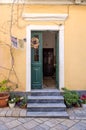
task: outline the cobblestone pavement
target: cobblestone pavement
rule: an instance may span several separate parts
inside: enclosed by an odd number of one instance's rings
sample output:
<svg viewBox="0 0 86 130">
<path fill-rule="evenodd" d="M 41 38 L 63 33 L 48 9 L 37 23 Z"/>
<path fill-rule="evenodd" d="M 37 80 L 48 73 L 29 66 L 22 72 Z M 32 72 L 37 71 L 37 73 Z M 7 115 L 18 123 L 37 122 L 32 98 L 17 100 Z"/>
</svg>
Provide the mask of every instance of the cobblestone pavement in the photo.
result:
<svg viewBox="0 0 86 130">
<path fill-rule="evenodd" d="M 53 118 L 32 118 L 26 117 L 26 110 L 24 109 L 16 108 L 12 109 L 8 108 L 0 108 L 0 130 L 86 130 L 86 108 L 75 108 L 67 109 L 67 111 L 69 114 L 69 119 Z"/>
</svg>

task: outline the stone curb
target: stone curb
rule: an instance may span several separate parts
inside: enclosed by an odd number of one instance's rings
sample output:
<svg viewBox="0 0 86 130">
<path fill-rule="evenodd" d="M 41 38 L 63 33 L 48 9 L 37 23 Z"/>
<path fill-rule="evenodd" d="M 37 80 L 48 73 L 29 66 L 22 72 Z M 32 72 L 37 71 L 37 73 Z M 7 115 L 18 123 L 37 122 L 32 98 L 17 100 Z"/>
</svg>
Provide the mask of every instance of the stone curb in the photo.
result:
<svg viewBox="0 0 86 130">
<path fill-rule="evenodd" d="M 26 109 L 22 109 L 17 107 L 13 108 L 6 107 L 4 108 L 0 108 L 0 117 L 26 117 L 27 110 Z"/>
</svg>

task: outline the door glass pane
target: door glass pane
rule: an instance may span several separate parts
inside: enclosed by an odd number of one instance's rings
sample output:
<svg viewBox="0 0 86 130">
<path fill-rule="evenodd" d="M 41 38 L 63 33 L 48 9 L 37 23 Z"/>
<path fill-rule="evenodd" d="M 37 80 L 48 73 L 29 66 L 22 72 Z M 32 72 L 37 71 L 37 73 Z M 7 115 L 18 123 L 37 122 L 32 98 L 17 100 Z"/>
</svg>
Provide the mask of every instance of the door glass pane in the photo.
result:
<svg viewBox="0 0 86 130">
<path fill-rule="evenodd" d="M 37 49 L 34 49 L 34 61 L 39 61 L 39 48 L 35 48 Z"/>
<path fill-rule="evenodd" d="M 34 61 L 39 61 L 39 46 L 36 48 L 34 48 Z M 33 36 L 39 40 L 39 36 L 37 35 L 35 35 Z"/>
</svg>

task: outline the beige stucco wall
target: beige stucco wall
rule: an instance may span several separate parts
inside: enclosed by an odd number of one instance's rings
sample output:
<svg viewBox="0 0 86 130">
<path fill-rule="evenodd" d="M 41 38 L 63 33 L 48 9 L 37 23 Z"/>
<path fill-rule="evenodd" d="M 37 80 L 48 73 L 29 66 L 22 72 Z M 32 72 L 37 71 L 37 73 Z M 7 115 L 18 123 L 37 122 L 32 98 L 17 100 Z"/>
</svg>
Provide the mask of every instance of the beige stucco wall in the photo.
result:
<svg viewBox="0 0 86 130">
<path fill-rule="evenodd" d="M 70 88 L 68 89 L 82 90 L 86 90 L 86 35 L 86 6 L 80 6 L 76 5 L 68 6 L 60 6 L 52 5 L 54 6 L 44 5 L 17 5 L 19 6 L 14 6 L 13 11 L 13 20 L 11 32 L 12 35 L 20 39 L 22 39 L 26 37 L 26 27 L 31 24 L 42 24 L 46 25 L 50 24 L 55 25 L 60 24 L 64 24 L 65 30 L 64 34 L 65 39 L 64 48 L 64 60 L 65 64 L 64 68 L 65 72 L 64 74 L 65 80 L 65 87 Z M 9 47 L 1 44 L 11 44 L 10 39 L 10 25 L 11 15 L 12 8 L 11 10 L 11 5 L 0 5 L 0 9 L 3 11 L 0 11 L 0 57 L 0 66 L 6 67 L 9 68 L 11 67 L 11 59 L 9 51 Z M 25 91 L 26 87 L 26 42 L 25 44 L 25 48 L 22 50 L 17 49 L 13 49 L 14 61 L 14 68 L 18 77 L 19 81 L 19 86 L 18 90 Z M 22 13 L 68 13 L 68 17 L 66 21 L 65 22 L 59 21 L 61 22 L 56 21 L 40 22 L 25 21 L 22 17 Z M 8 77 L 9 71 L 4 69 L 0 68 L 0 75 L 3 74 Z M 12 72 L 11 76 L 16 83 L 16 79 L 14 74 Z"/>
</svg>

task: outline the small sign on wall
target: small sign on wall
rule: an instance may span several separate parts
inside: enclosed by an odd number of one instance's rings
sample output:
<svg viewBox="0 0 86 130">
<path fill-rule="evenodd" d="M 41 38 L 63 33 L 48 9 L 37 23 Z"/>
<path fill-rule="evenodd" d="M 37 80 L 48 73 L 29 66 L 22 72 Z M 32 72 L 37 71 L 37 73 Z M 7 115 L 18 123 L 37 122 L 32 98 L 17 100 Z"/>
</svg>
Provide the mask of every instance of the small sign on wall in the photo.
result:
<svg viewBox="0 0 86 130">
<path fill-rule="evenodd" d="M 13 36 L 11 36 L 11 43 L 14 48 L 19 49 L 24 49 L 24 45 L 25 43 L 24 39 L 19 39 Z"/>
<path fill-rule="evenodd" d="M 17 49 L 18 47 L 18 45 L 17 38 L 13 36 L 11 36 L 11 42 L 13 47 Z"/>
<path fill-rule="evenodd" d="M 21 39 L 16 40 L 18 41 L 18 48 L 20 49 L 24 49 L 24 41 L 25 40 Z"/>
</svg>

